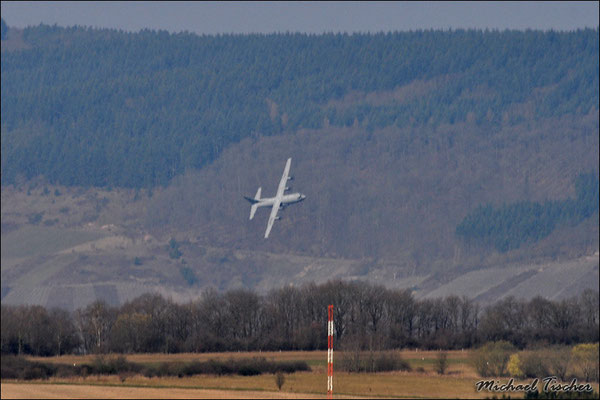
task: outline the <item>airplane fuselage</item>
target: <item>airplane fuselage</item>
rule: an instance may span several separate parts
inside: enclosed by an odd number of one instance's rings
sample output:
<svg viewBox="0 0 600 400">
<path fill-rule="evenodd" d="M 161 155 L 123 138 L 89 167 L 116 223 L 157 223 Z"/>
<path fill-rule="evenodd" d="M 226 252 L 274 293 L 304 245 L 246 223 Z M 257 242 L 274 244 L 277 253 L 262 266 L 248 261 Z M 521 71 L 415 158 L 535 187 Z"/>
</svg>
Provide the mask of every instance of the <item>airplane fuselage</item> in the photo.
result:
<svg viewBox="0 0 600 400">
<path fill-rule="evenodd" d="M 290 204 L 298 203 L 304 200 L 306 196 L 300 193 L 294 193 L 288 194 L 282 196 L 280 204 L 284 206 Z M 276 198 L 272 197 L 270 198 L 261 198 L 259 202 L 255 204 L 258 207 L 273 206 L 275 202 Z"/>
</svg>

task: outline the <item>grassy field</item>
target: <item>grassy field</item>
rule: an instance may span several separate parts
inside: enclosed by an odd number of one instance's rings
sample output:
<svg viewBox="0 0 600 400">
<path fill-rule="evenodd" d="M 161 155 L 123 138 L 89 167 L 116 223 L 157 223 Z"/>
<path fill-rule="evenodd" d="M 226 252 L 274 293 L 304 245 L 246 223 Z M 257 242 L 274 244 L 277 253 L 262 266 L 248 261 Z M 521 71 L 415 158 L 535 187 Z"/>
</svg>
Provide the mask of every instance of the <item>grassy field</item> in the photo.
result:
<svg viewBox="0 0 600 400">
<path fill-rule="evenodd" d="M 286 381 L 279 393 L 271 374 L 250 377 L 238 376 L 196 376 L 188 378 L 165 377 L 161 378 L 147 378 L 140 376 L 129 377 L 123 383 L 118 376 L 93 376 L 85 378 L 54 379 L 44 382 L 20 383 L 14 390 L 27 390 L 19 387 L 33 387 L 34 391 L 36 385 L 52 385 L 57 397 L 67 397 L 67 393 L 73 386 L 90 387 L 110 387 L 112 391 L 121 388 L 125 393 L 133 388 L 140 388 L 161 390 L 160 397 L 171 397 L 173 389 L 196 391 L 201 390 L 228 392 L 234 398 L 245 396 L 256 398 L 270 397 L 268 393 L 278 393 L 277 397 L 325 397 L 326 378 L 325 370 L 309 372 L 300 372 L 286 376 Z M 440 377 L 428 374 L 394 373 L 360 374 L 339 373 L 334 376 L 334 398 L 358 397 L 405 398 L 482 398 L 489 397 L 489 393 L 476 393 L 472 379 L 449 376 Z M 3 392 L 7 384 L 16 382 L 2 382 Z M 9 393 L 3 393 L 2 398 L 11 397 Z"/>
<path fill-rule="evenodd" d="M 186 377 L 147 377 L 140 375 L 92 375 L 85 377 L 53 377 L 47 380 L 21 382 L 2 381 L 2 398 L 26 397 L 31 398 L 182 398 L 324 398 L 326 393 L 326 351 L 300 352 L 284 352 L 261 352 L 158 354 L 135 354 L 126 356 L 128 361 L 144 364 L 158 364 L 164 362 L 183 362 L 263 357 L 270 361 L 306 361 L 313 371 L 286 374 L 282 390 L 278 391 L 273 374 L 250 376 L 228 375 L 223 376 L 207 375 L 197 375 Z M 409 372 L 405 371 L 370 373 L 360 373 L 334 372 L 334 398 L 366 397 L 373 398 L 480 398 L 502 397 L 502 393 L 476 392 L 475 383 L 481 379 L 469 361 L 470 351 L 448 351 L 448 369 L 443 376 L 434 371 L 438 351 L 416 351 L 405 350 L 399 352 L 402 358 L 408 362 L 413 369 Z M 68 355 L 48 358 L 30 357 L 30 360 L 65 364 L 92 363 L 96 356 L 78 356 Z M 510 393 L 512 398 L 523 398 L 524 392 Z M 495 378 L 505 384 L 509 378 Z M 341 352 L 337 352 L 336 360 L 340 360 Z M 515 383 L 530 383 L 527 379 Z M 594 390 L 598 391 L 598 384 L 594 383 Z M 117 355 L 106 355 L 106 359 Z"/>
<path fill-rule="evenodd" d="M 19 230 L 2 235 L 2 244 L 1 257 L 3 261 L 13 258 L 28 257 L 51 254 L 91 241 L 104 237 L 107 234 L 96 231 L 88 231 L 80 229 L 69 229 L 38 226 L 27 226 Z"/>
<path fill-rule="evenodd" d="M 163 362 L 185 362 L 197 360 L 261 357 L 274 361 L 298 360 L 307 362 L 313 371 L 287 374 L 281 392 L 278 391 L 273 374 L 265 374 L 257 376 L 224 376 L 198 375 L 180 378 L 176 377 L 112 376 L 98 376 L 59 378 L 52 378 L 46 381 L 28 382 L 28 385 L 7 387 L 17 396 L 19 392 L 28 397 L 36 397 L 36 385 L 54 384 L 52 393 L 67 397 L 71 396 L 66 390 L 72 390 L 73 384 L 79 387 L 78 397 L 94 397 L 98 386 L 107 386 L 117 393 L 115 397 L 201 397 L 238 398 L 287 397 L 324 397 L 326 386 L 326 351 L 290 352 L 176 354 L 135 354 L 126 356 L 128 361 L 147 364 L 157 364 Z M 438 353 L 434 351 L 404 351 L 400 352 L 402 358 L 410 363 L 412 372 L 358 373 L 336 372 L 334 376 L 334 393 L 336 398 L 353 397 L 412 398 L 480 398 L 491 397 L 489 392 L 476 392 L 475 383 L 479 378 L 468 361 L 468 351 L 448 351 L 449 368 L 444 376 L 434 373 L 434 363 Z M 49 358 L 29 358 L 33 360 L 58 363 L 91 363 L 95 356 L 62 356 Z M 136 392 L 134 388 L 154 390 L 150 392 Z M 104 398 L 110 394 L 100 392 Z M 44 389 L 41 393 L 52 394 Z"/>
</svg>

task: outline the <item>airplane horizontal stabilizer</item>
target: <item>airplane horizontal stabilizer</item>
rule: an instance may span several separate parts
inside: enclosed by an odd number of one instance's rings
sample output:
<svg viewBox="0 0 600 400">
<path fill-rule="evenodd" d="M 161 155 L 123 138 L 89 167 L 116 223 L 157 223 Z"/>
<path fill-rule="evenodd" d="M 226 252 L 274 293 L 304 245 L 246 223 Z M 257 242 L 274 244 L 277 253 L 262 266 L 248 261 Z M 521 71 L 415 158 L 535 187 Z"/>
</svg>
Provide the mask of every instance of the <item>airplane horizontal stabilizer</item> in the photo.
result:
<svg viewBox="0 0 600 400">
<path fill-rule="evenodd" d="M 257 202 L 258 204 L 261 199 L 261 187 L 259 187 L 256 193 L 254 198 L 252 199 L 248 197 L 244 196 L 245 199 L 249 201 L 252 205 L 249 219 L 252 220 L 258 207 Z"/>
<path fill-rule="evenodd" d="M 248 219 L 252 220 L 258 207 L 257 204 L 253 204 L 251 207 L 250 218 Z"/>
</svg>

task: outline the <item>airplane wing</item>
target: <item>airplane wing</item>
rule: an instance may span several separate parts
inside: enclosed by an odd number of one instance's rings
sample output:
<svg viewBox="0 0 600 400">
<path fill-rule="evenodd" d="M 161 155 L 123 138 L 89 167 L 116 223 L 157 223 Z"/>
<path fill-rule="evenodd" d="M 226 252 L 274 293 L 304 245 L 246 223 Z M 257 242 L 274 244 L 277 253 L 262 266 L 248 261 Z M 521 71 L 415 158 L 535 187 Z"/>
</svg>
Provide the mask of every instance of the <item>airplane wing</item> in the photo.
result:
<svg viewBox="0 0 600 400">
<path fill-rule="evenodd" d="M 269 235 L 278 212 L 285 189 L 287 182 L 290 168 L 291 164 L 291 158 L 288 158 L 282 177 L 280 181 L 275 199 L 270 215 L 268 222 L 267 227 L 265 234 L 265 238 L 268 238 Z"/>
<path fill-rule="evenodd" d="M 277 198 L 281 198 L 283 195 L 287 182 L 291 164 L 291 158 L 288 158 L 281 180 L 279 184 L 276 196 Z"/>
<path fill-rule="evenodd" d="M 271 211 L 268 222 L 267 227 L 264 238 L 267 239 L 271 230 L 277 214 L 278 213 L 281 201 L 281 197 L 277 198 L 276 198 Z"/>
</svg>

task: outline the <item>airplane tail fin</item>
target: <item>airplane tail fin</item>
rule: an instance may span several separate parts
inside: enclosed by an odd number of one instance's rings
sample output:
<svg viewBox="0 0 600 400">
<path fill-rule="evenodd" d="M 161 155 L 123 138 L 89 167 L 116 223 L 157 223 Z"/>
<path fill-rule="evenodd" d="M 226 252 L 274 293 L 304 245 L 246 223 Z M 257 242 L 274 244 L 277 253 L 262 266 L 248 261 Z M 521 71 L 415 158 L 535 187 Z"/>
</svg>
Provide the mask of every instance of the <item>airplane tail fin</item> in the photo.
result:
<svg viewBox="0 0 600 400">
<path fill-rule="evenodd" d="M 261 195 L 261 187 L 259 187 L 253 199 L 248 197 L 244 196 L 250 203 L 252 203 L 250 214 L 250 218 L 248 219 L 252 220 L 258 207 L 257 203 L 260 201 Z"/>
<path fill-rule="evenodd" d="M 258 201 L 259 199 L 260 201 L 261 195 L 261 187 L 259 187 L 254 198 L 254 199 Z"/>
</svg>

